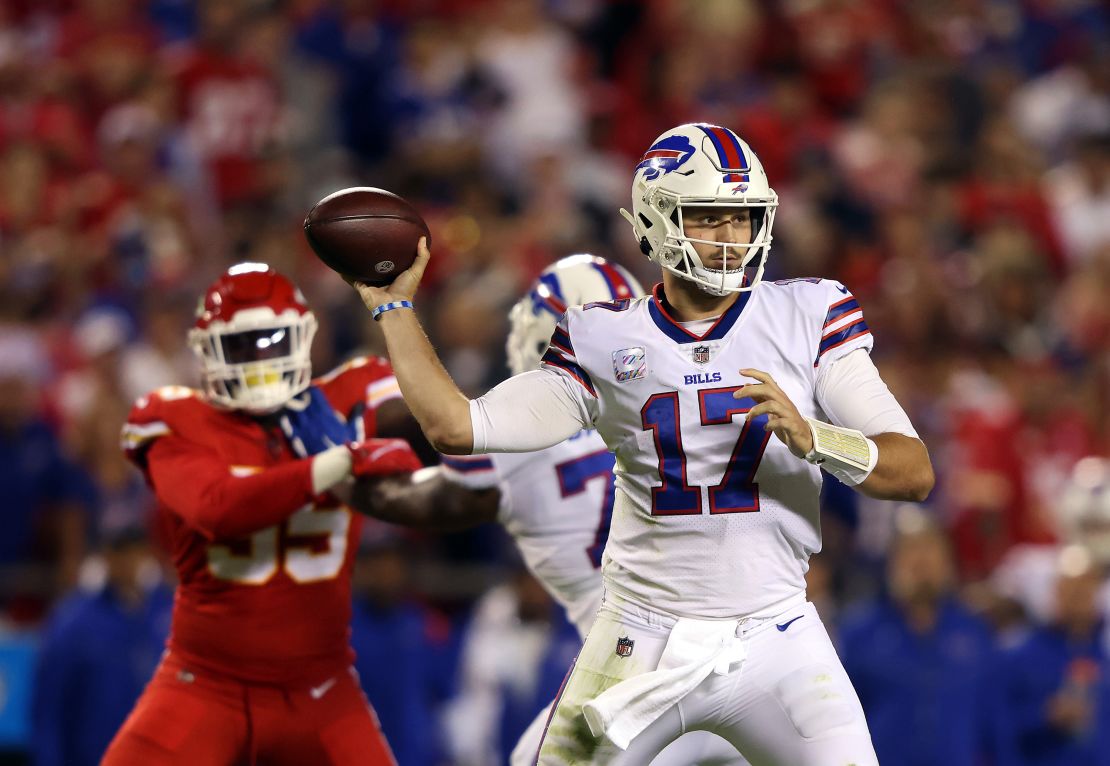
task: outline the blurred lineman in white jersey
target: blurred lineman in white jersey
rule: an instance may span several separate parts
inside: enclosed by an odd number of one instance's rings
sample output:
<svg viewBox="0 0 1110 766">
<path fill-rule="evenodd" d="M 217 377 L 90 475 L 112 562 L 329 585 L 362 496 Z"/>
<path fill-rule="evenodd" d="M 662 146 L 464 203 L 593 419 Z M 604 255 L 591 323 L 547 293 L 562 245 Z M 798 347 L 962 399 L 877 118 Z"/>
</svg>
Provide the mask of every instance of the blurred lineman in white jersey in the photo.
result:
<svg viewBox="0 0 1110 766">
<path fill-rule="evenodd" d="M 809 557 L 821 546 L 818 501 L 823 469 L 872 498 L 922 501 L 935 483 L 927 451 L 870 360 L 871 334 L 859 303 L 842 284 L 822 279 L 762 281 L 778 199 L 753 151 L 731 129 L 695 123 L 670 130 L 655 140 L 634 171 L 631 223 L 643 253 L 662 268 L 662 281 L 648 297 L 569 308 L 554 332 L 541 369 L 515 376 L 472 402 L 456 389 L 425 337 L 410 303 L 431 255 L 423 243 L 414 266 L 386 288 L 355 285 L 383 330 L 400 388 L 430 441 L 443 453 L 533 452 L 593 426 L 616 457 L 614 514 L 603 562 L 604 601 L 548 722 L 538 757 L 539 764 L 645 764 L 686 731 L 705 730 L 725 738 L 754 766 L 873 766 L 877 763 L 861 706 L 804 587 Z"/>
<path fill-rule="evenodd" d="M 600 569 L 614 505 L 613 456 L 595 430 L 584 429 L 555 445 L 535 452 L 494 454 L 478 456 L 443 456 L 439 469 L 447 479 L 470 489 L 497 489 L 500 497 L 497 518 L 514 538 L 529 569 L 564 609 L 584 640 L 601 603 L 602 587 Z M 510 314 L 511 330 L 506 346 L 510 369 L 513 375 L 539 368 L 552 331 L 568 307 L 593 302 L 638 298 L 645 293 L 630 272 L 597 256 L 577 254 L 561 260 L 541 273 L 530 292 L 515 305 Z"/>
<path fill-rule="evenodd" d="M 561 606 L 584 640 L 602 601 L 601 565 L 614 505 L 614 458 L 595 429 L 585 429 L 556 445 L 531 453 L 503 453 L 484 456 L 442 456 L 441 465 L 417 472 L 412 479 L 423 491 L 406 496 L 401 486 L 382 484 L 377 492 L 390 496 L 390 502 L 373 504 L 384 509 L 377 517 L 395 523 L 427 529 L 459 529 L 493 521 L 503 524 L 516 543 L 529 570 Z M 591 254 L 567 256 L 546 269 L 510 312 L 511 331 L 505 347 L 512 375 L 538 368 L 554 328 L 569 306 L 641 297 L 645 292 L 628 270 Z M 692 735 L 679 740 L 655 765 L 743 764 L 733 747 L 718 738 Z M 550 709 L 544 709 L 521 739 L 511 757 L 512 766 L 523 766 L 534 762 Z M 458 492 L 460 486 L 471 492 Z"/>
</svg>

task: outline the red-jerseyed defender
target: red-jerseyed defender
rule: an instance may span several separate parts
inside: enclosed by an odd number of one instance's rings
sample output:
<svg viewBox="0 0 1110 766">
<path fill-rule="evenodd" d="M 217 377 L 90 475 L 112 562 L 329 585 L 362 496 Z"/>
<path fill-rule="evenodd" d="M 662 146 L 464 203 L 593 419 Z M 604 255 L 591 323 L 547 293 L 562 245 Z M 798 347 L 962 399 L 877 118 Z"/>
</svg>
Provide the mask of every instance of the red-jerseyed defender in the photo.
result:
<svg viewBox="0 0 1110 766">
<path fill-rule="evenodd" d="M 361 518 L 339 499 L 350 479 L 411 471 L 420 464 L 405 441 L 368 438 L 379 419 L 402 404 L 390 366 L 381 359 L 358 359 L 323 378 L 312 382 L 309 350 L 317 322 L 293 283 L 263 264 L 241 264 L 230 269 L 208 289 L 189 341 L 203 361 L 203 392 L 170 386 L 138 400 L 123 431 L 124 452 L 144 473 L 157 496 L 179 578 L 171 635 L 163 662 L 102 761 L 109 766 L 285 764 L 394 764 L 393 758 L 351 666 L 353 654 L 349 646 L 350 579 Z"/>
</svg>

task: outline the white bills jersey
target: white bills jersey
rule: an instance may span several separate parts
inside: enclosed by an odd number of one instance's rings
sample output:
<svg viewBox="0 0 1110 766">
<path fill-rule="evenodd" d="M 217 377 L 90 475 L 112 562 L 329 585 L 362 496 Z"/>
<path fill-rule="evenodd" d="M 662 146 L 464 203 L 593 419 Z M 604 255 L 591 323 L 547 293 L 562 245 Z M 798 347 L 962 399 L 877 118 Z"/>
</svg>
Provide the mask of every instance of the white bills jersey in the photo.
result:
<svg viewBox="0 0 1110 766">
<path fill-rule="evenodd" d="M 448 479 L 472 489 L 497 487 L 500 492 L 499 520 L 514 539 L 530 571 L 563 608 L 584 639 L 602 600 L 602 583 L 600 569 L 614 505 L 614 458 L 596 431 L 586 430 L 550 448 L 528 453 L 506 453 L 475 456 L 441 456 L 441 468 Z"/>
<path fill-rule="evenodd" d="M 766 415 L 749 421 L 745 415 L 756 403 L 732 395 L 740 386 L 757 382 L 738 373 L 752 367 L 769 373 L 804 416 L 827 420 L 816 393 L 821 367 L 857 348 L 871 349 L 872 339 L 857 300 L 837 281 L 810 279 L 763 282 L 740 298 L 700 336 L 671 319 L 659 285 L 650 297 L 570 308 L 555 331 L 542 365 L 571 377 L 582 408 L 616 457 L 616 505 L 603 565 L 606 588 L 624 597 L 682 617 L 721 618 L 774 615 L 803 600 L 808 558 L 821 547 L 818 501 L 822 477 L 818 468 L 796 457 L 765 428 Z"/>
</svg>

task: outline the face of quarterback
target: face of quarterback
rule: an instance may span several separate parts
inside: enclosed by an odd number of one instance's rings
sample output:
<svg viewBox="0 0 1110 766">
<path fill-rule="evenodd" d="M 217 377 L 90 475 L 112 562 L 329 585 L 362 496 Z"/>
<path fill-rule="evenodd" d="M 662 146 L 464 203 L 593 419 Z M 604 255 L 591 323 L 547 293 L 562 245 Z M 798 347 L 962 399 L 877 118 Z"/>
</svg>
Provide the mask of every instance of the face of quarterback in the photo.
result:
<svg viewBox="0 0 1110 766">
<path fill-rule="evenodd" d="M 719 270 L 726 265 L 726 248 L 712 244 L 713 242 L 732 243 L 746 243 L 752 241 L 752 221 L 749 208 L 743 207 L 724 207 L 720 206 L 682 207 L 682 221 L 683 233 L 692 240 L 705 240 L 691 242 L 705 268 Z M 727 255 L 729 270 L 735 269 L 747 251 L 747 247 L 732 249 Z"/>
</svg>

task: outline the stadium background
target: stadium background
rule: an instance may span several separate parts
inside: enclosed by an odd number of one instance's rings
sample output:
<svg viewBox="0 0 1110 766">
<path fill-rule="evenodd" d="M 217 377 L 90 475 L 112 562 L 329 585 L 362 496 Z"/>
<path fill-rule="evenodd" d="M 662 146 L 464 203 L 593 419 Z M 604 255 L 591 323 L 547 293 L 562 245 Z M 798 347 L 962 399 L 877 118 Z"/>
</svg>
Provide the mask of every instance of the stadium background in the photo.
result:
<svg viewBox="0 0 1110 766">
<path fill-rule="evenodd" d="M 0 5 L 0 742 L 3 763 L 63 764 L 58 742 L 77 739 L 87 751 L 111 736 L 156 660 L 167 617 L 147 534 L 151 496 L 117 451 L 118 431 L 133 398 L 158 385 L 196 382 L 196 367 L 183 341 L 198 294 L 229 263 L 262 259 L 296 279 L 322 322 L 313 350 L 316 373 L 382 344 L 355 293 L 312 257 L 299 230 L 305 211 L 322 195 L 348 185 L 384 186 L 413 200 L 432 226 L 434 261 L 417 305 L 455 380 L 475 395 L 504 377 L 505 312 L 542 267 L 574 251 L 617 259 L 650 285 L 656 276 L 615 210 L 628 202 L 631 168 L 655 135 L 682 121 L 710 121 L 733 127 L 756 148 L 781 199 L 769 276 L 834 276 L 852 287 L 876 333 L 875 360 L 931 448 L 939 485 L 925 506 L 907 509 L 826 487 L 826 551 L 815 560 L 810 593 L 833 629 L 866 705 L 883 763 L 1094 763 L 1096 733 L 1110 727 L 1107 650 L 1091 617 L 1099 580 L 1056 551 L 1061 491 L 1075 463 L 1110 446 L 1110 12 L 1094 0 L 645 0 L 150 0 L 5 0 Z M 364 679 L 403 765 L 497 763 L 561 676 L 577 643 L 495 528 L 440 538 L 369 524 L 358 582 L 355 642 Z M 946 593 L 946 553 L 959 574 L 938 627 L 904 644 L 889 637 L 905 620 L 886 598 L 916 577 Z M 107 579 L 136 587 L 133 613 L 77 611 Z M 1085 709 L 1067 731 L 1043 728 L 1051 696 L 1063 688 Z M 908 543 L 888 568 L 893 539 L 927 521 L 941 528 L 948 548 Z M 1053 645 L 1053 620 L 1073 629 Z M 982 731 L 962 725 L 984 710 Z"/>
</svg>

